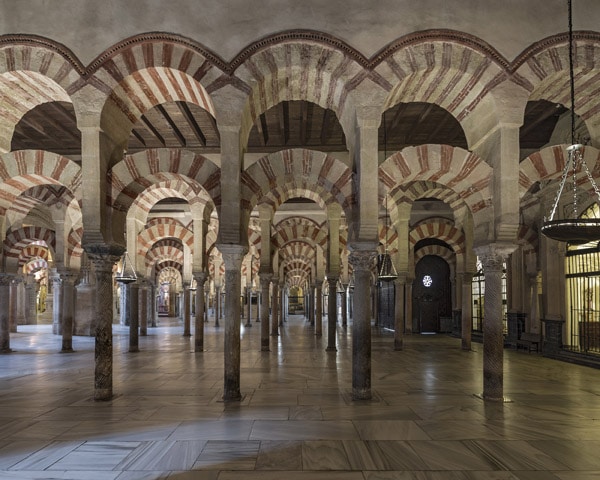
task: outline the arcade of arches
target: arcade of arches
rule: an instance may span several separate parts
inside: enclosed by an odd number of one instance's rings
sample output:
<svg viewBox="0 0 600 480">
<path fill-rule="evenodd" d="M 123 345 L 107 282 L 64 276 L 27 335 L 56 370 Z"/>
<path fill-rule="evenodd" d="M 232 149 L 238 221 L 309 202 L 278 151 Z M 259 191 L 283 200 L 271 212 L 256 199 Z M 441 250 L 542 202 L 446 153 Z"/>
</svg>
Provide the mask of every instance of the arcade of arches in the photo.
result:
<svg viewBox="0 0 600 480">
<path fill-rule="evenodd" d="M 525 332 L 543 335 L 545 354 L 559 356 L 564 352 L 600 352 L 600 293 L 597 243 L 574 249 L 540 236 L 539 226 L 555 195 L 569 141 L 568 60 L 566 28 L 538 30 L 539 38 L 518 37 L 518 47 L 485 41 L 482 30 L 430 29 L 400 32 L 373 50 L 336 32 L 271 27 L 266 36 L 258 34 L 231 54 L 213 38 L 144 30 L 115 38 L 94 53 L 32 27 L 0 36 L 0 348 L 10 352 L 10 335 L 22 324 L 51 323 L 69 352 L 75 335 L 96 336 L 94 398 L 104 400 L 112 398 L 112 324 L 131 325 L 131 349 L 161 315 L 179 316 L 200 353 L 205 317 L 222 324 L 225 344 L 223 399 L 240 400 L 240 323 L 260 321 L 262 350 L 269 351 L 286 316 L 303 313 L 318 334 L 326 335 L 329 355 L 336 355 L 336 327 L 348 324 L 353 334 L 353 398 L 371 398 L 371 324 L 395 330 L 392 348 L 402 351 L 404 335 L 446 331 L 462 338 L 462 348 L 469 350 L 475 335 L 484 334 L 483 398 L 491 401 L 503 399 L 503 347 Z M 575 73 L 577 134 L 585 143 L 584 155 L 595 176 L 600 172 L 600 32 L 575 31 Z M 377 255 L 389 251 L 398 275 L 394 282 L 377 281 Z M 114 281 L 126 258 L 137 275 L 137 282 L 127 284 Z M 579 203 L 594 205 L 593 192 L 586 191 Z"/>
</svg>

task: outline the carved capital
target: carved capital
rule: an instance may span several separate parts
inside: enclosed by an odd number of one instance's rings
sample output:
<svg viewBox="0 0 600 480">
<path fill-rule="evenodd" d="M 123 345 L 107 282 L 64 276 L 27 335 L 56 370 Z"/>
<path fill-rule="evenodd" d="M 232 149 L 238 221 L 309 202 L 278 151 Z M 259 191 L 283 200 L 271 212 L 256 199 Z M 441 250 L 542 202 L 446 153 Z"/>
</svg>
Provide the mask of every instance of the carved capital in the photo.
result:
<svg viewBox="0 0 600 480">
<path fill-rule="evenodd" d="M 203 288 L 205 282 L 208 278 L 208 274 L 205 272 L 196 272 L 192 274 L 197 284 L 197 288 Z"/>
<path fill-rule="evenodd" d="M 374 260 L 376 256 L 376 251 L 372 250 L 353 250 L 349 255 L 349 261 L 353 268 L 355 272 L 362 271 L 371 271 L 374 265 Z"/>
<path fill-rule="evenodd" d="M 0 286 L 10 286 L 15 277 L 13 274 L 0 274 Z"/>
<path fill-rule="evenodd" d="M 490 244 L 485 246 L 477 247 L 474 250 L 481 261 L 485 272 L 499 271 L 501 272 L 503 268 L 503 264 L 511 253 L 516 249 L 516 245 L 506 244 Z"/>
<path fill-rule="evenodd" d="M 229 244 L 221 244 L 216 246 L 220 252 L 221 252 L 225 266 L 225 269 L 229 271 L 236 270 L 240 270 L 242 262 L 244 257 L 248 251 L 247 247 L 241 245 Z"/>
<path fill-rule="evenodd" d="M 125 251 L 125 247 L 114 244 L 99 244 L 89 244 L 83 245 L 83 247 L 95 269 L 95 272 L 112 273 L 113 267 L 121 258 Z"/>
</svg>

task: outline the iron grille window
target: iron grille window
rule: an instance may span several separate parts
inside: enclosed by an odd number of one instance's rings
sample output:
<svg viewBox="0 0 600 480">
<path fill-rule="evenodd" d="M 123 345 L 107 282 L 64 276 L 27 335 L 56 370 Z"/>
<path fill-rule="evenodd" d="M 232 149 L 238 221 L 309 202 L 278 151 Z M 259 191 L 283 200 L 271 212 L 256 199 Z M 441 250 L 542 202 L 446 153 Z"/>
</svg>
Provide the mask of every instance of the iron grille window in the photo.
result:
<svg viewBox="0 0 600 480">
<path fill-rule="evenodd" d="M 485 294 L 485 275 L 483 265 L 479 258 L 477 258 L 477 272 L 474 274 L 472 282 L 472 330 L 475 332 L 482 332 L 485 312 L 484 298 Z M 501 288 L 502 300 L 502 308 L 503 330 L 504 334 L 507 334 L 507 293 L 506 270 L 506 263 L 503 264 Z"/>
</svg>

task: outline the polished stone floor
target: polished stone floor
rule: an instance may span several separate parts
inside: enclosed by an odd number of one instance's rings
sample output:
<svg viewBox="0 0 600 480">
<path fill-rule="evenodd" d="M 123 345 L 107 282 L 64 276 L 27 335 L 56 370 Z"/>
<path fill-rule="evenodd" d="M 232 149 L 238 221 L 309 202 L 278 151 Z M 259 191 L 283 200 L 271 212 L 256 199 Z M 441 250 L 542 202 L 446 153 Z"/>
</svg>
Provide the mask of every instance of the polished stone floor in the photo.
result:
<svg viewBox="0 0 600 480">
<path fill-rule="evenodd" d="M 318 337 L 302 316 L 291 316 L 270 352 L 260 352 L 260 325 L 242 329 L 242 403 L 222 403 L 223 365 L 223 331 L 210 322 L 206 328 L 204 353 L 193 353 L 193 338 L 183 337 L 181 324 L 175 319 L 161 319 L 161 325 L 140 338 L 140 353 L 128 353 L 127 328 L 114 326 L 114 399 L 109 402 L 93 402 L 93 338 L 74 337 L 75 354 L 59 354 L 60 338 L 51 334 L 48 326 L 23 326 L 10 338 L 14 353 L 0 356 L 0 479 L 47 479 L 298 480 L 328 479 L 343 480 L 506 480 L 588 480 L 600 478 L 600 370 L 564 363 L 521 352 L 505 350 L 505 394 L 512 403 L 487 405 L 474 395 L 482 391 L 482 346 L 475 343 L 471 352 L 460 351 L 460 340 L 440 335 L 406 336 L 404 351 L 392 351 L 393 336 L 373 328 L 372 401 L 353 402 L 351 398 L 351 331 L 338 327 L 338 353 L 325 352 L 326 336 Z"/>
</svg>

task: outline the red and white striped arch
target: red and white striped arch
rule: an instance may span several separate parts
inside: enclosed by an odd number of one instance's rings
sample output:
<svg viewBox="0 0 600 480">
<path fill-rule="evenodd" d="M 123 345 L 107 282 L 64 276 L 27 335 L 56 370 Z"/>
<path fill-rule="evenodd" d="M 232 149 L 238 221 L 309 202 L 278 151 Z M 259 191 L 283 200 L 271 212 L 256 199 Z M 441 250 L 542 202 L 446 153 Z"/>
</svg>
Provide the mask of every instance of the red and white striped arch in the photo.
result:
<svg viewBox="0 0 600 480">
<path fill-rule="evenodd" d="M 168 221 L 153 223 L 150 227 L 145 229 L 138 234 L 137 241 L 138 248 L 137 253 L 138 255 L 145 256 L 148 250 L 152 248 L 152 246 L 161 240 L 169 238 L 178 239 L 183 244 L 185 244 L 193 250 L 193 232 L 180 224 Z"/>
<path fill-rule="evenodd" d="M 519 194 L 522 199 L 537 182 L 560 178 L 568 157 L 566 149 L 567 145 L 558 145 L 545 148 L 532 154 L 520 163 L 519 182 Z M 583 149 L 583 157 L 594 178 L 598 178 L 600 174 L 600 150 L 590 146 L 585 146 Z"/>
<path fill-rule="evenodd" d="M 212 162 L 205 157 L 186 150 L 176 149 L 150 149 L 132 155 L 128 155 L 111 169 L 111 204 L 118 209 L 128 210 L 143 192 L 155 184 L 162 184 L 167 188 L 179 191 L 186 198 L 192 198 L 199 195 L 202 188 L 215 205 L 220 204 L 220 169 Z M 140 208 L 147 208 L 152 205 L 151 198 L 162 199 L 161 194 L 158 190 L 152 192 L 148 200 L 140 200 Z"/>
<path fill-rule="evenodd" d="M 248 100 L 243 112 L 241 138 L 243 143 L 247 142 L 249 132 L 259 116 L 270 108 L 284 101 L 305 100 L 334 111 L 340 119 L 349 101 L 349 92 L 366 77 L 363 67 L 350 55 L 331 44 L 319 43 L 315 41 L 299 41 L 292 39 L 282 39 L 282 41 L 268 45 L 245 59 L 243 63 L 236 71 L 236 76 L 249 86 Z"/>
<path fill-rule="evenodd" d="M 457 229 L 451 221 L 443 218 L 439 218 L 434 220 L 428 219 L 416 224 L 411 230 L 409 234 L 409 242 L 413 248 L 421 240 L 428 238 L 436 238 L 442 240 L 451 246 L 456 254 L 463 254 L 465 247 L 465 239 L 464 234 L 461 230 Z"/>
<path fill-rule="evenodd" d="M 0 155 L 0 215 L 4 214 L 15 202 L 22 193 L 37 186 L 48 184 L 61 185 L 67 188 L 77 199 L 81 199 L 81 168 L 74 162 L 62 156 L 49 152 L 38 150 L 23 150 Z"/>
<path fill-rule="evenodd" d="M 334 202 L 340 204 L 349 219 L 351 207 L 353 203 L 352 180 L 352 172 L 344 163 L 324 153 L 303 149 L 290 149 L 277 152 L 261 158 L 242 173 L 241 186 L 242 207 L 250 212 L 259 203 L 269 205 L 273 214 L 282 203 L 288 199 L 297 196 L 309 198 L 315 201 L 323 207 Z"/>
<path fill-rule="evenodd" d="M 44 242 L 40 241 L 36 241 L 31 243 L 22 249 L 19 254 L 18 259 L 18 266 L 21 267 L 29 262 L 33 260 L 39 259 L 43 260 L 47 262 L 49 259 L 49 255 L 48 248 Z"/>
<path fill-rule="evenodd" d="M 482 42 L 466 34 L 440 31 L 414 34 L 403 38 L 380 54 L 381 64 L 375 69 L 392 86 L 385 104 L 385 110 L 401 102 L 426 102 L 438 105 L 446 110 L 460 121 L 484 98 L 490 87 L 506 74 L 506 61 Z"/>
<path fill-rule="evenodd" d="M 174 244 L 165 245 L 165 244 L 153 246 L 147 253 L 144 260 L 147 274 L 151 274 L 155 264 L 168 260 L 173 260 L 180 264 L 184 264 L 184 255 L 181 244 L 176 245 L 176 242 L 170 242 Z"/>
<path fill-rule="evenodd" d="M 460 148 L 446 145 L 423 145 L 415 147 L 408 147 L 394 154 L 383 162 L 379 168 L 380 189 L 384 195 L 388 190 L 394 197 L 400 187 L 406 192 L 406 185 L 415 182 L 426 182 L 425 185 L 441 185 L 453 191 L 461 201 L 465 203 L 473 215 L 476 226 L 478 221 L 485 222 L 489 220 L 488 215 L 491 206 L 493 169 L 475 154 Z"/>
<path fill-rule="evenodd" d="M 49 268 L 48 264 L 46 260 L 41 258 L 32 258 L 24 265 L 23 269 L 26 274 L 32 274 L 40 270 Z"/>
<path fill-rule="evenodd" d="M 181 284 L 182 280 L 181 269 L 175 266 L 164 264 L 162 268 L 157 272 L 156 277 L 159 285 L 162 284 L 167 283 L 175 285 Z"/>
<path fill-rule="evenodd" d="M 272 243 L 276 248 L 280 248 L 287 243 L 296 239 L 308 239 L 313 243 L 322 247 L 326 247 L 328 238 L 328 231 L 326 223 L 319 225 L 313 220 L 307 217 L 291 217 L 283 220 L 274 226 L 274 233 L 272 239 Z"/>
<path fill-rule="evenodd" d="M 159 261 L 154 264 L 154 268 L 155 274 L 160 276 L 160 273 L 165 269 L 174 270 L 182 274 L 183 270 L 183 263 L 178 262 L 172 259 L 164 259 L 166 260 Z"/>
<path fill-rule="evenodd" d="M 456 265 L 457 260 L 456 255 L 452 250 L 441 245 L 428 245 L 421 248 L 414 252 L 414 263 L 417 264 L 419 260 L 428 255 L 434 255 L 440 257 L 446 261 L 450 265 Z"/>
<path fill-rule="evenodd" d="M 569 72 L 569 41 L 567 35 L 562 34 L 551 38 L 547 38 L 531 46 L 518 57 L 514 62 L 518 67 L 516 72 L 528 82 L 527 88 L 531 91 L 530 101 L 542 99 L 569 107 L 570 103 Z M 592 121 L 597 124 L 600 111 L 597 100 L 598 92 L 600 88 L 600 34 L 596 32 L 574 32 L 573 52 L 574 78 L 576 95 L 575 100 L 575 111 L 585 122 Z"/>
<path fill-rule="evenodd" d="M 0 152 L 8 152 L 15 127 L 26 113 L 41 104 L 56 101 L 72 103 L 69 93 L 81 79 L 82 67 L 72 53 L 64 47 L 49 40 L 23 35 L 5 35 L 0 38 L 0 109 L 3 113 L 0 117 Z"/>
</svg>

